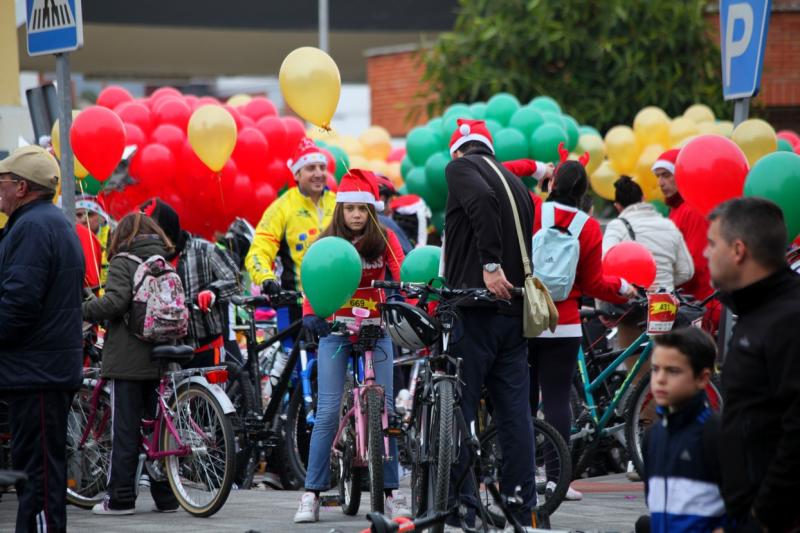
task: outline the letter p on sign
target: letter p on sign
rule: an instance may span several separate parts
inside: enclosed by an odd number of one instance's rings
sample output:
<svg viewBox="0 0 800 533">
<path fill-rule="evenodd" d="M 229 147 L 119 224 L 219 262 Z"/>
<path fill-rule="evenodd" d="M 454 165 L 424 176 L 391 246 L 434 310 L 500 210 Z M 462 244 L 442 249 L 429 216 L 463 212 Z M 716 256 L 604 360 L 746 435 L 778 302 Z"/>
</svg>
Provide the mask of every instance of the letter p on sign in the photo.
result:
<svg viewBox="0 0 800 533">
<path fill-rule="evenodd" d="M 726 100 L 751 97 L 756 94 L 759 88 L 771 4 L 771 0 L 720 0 L 720 30 L 723 78 L 723 91 Z"/>
</svg>

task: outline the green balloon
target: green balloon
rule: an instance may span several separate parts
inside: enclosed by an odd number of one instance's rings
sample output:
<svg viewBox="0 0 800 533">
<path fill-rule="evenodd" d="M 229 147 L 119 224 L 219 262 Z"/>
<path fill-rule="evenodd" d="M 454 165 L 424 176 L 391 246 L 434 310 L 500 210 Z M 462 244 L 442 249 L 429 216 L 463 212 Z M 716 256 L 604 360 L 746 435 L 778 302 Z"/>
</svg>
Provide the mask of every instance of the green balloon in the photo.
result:
<svg viewBox="0 0 800 533">
<path fill-rule="evenodd" d="M 528 104 L 541 112 L 545 112 L 547 111 L 552 112 L 561 113 L 561 108 L 557 101 L 552 98 L 548 96 L 538 96 L 534 98 Z"/>
<path fill-rule="evenodd" d="M 518 130 L 527 138 L 540 126 L 544 124 L 545 120 L 542 114 L 535 109 L 529 106 L 525 106 L 516 111 L 509 122 L 509 126 Z"/>
<path fill-rule="evenodd" d="M 578 143 L 580 133 L 579 132 L 579 126 L 576 120 L 572 117 L 568 115 L 562 115 L 563 121 L 566 127 L 566 132 L 568 137 L 568 141 L 566 146 L 567 150 L 571 152 L 574 151 Z"/>
<path fill-rule="evenodd" d="M 405 195 L 409 194 L 408 188 L 407 187 L 405 183 L 398 188 L 398 193 L 401 195 Z"/>
<path fill-rule="evenodd" d="M 490 119 L 494 119 L 504 126 L 508 126 L 512 116 L 520 108 L 520 104 L 516 97 L 508 93 L 498 93 L 488 100 L 485 116 Z"/>
<path fill-rule="evenodd" d="M 404 179 L 407 179 L 408 173 L 415 167 L 408 155 L 405 155 L 401 162 L 401 174 Z"/>
<path fill-rule="evenodd" d="M 486 102 L 476 102 L 469 107 L 470 111 L 474 118 L 478 120 L 484 120 L 486 112 L 487 106 Z"/>
<path fill-rule="evenodd" d="M 527 158 L 529 150 L 528 143 L 525 136 L 519 130 L 512 128 L 503 128 L 494 138 L 494 146 L 496 158 L 500 161 L 507 161 Z"/>
<path fill-rule="evenodd" d="M 531 157 L 539 161 L 550 162 L 556 163 L 560 160 L 558 149 L 559 144 L 563 142 L 565 146 L 568 139 L 566 133 L 563 128 L 553 123 L 546 123 L 536 130 L 530 139 L 530 147 Z"/>
<path fill-rule="evenodd" d="M 439 151 L 440 136 L 431 129 L 424 126 L 418 126 L 410 131 L 406 140 L 406 149 L 411 160 L 416 166 L 424 165 L 428 158 Z"/>
<path fill-rule="evenodd" d="M 564 118 L 560 113 L 552 112 L 547 111 L 542 113 L 546 123 L 551 123 L 559 125 L 566 132 L 567 127 Z"/>
<path fill-rule="evenodd" d="M 434 210 L 443 208 L 446 201 L 446 194 L 442 195 L 433 189 L 427 178 L 424 167 L 416 167 L 410 171 L 405 183 L 410 194 L 414 194 L 422 197 L 431 209 Z"/>
<path fill-rule="evenodd" d="M 580 135 L 589 134 L 594 135 L 602 138 L 603 137 L 598 130 L 591 126 L 585 125 L 581 125 L 579 128 L 579 137 Z"/>
<path fill-rule="evenodd" d="M 336 165 L 335 173 L 335 178 L 338 184 L 350 166 L 350 162 L 348 154 L 340 147 L 332 145 L 328 145 L 325 149 L 329 150 L 334 157 Z"/>
<path fill-rule="evenodd" d="M 445 177 L 445 168 L 451 160 L 449 153 L 445 152 L 438 152 L 429 158 L 425 165 L 425 174 L 426 180 L 431 190 L 438 195 L 448 195 L 447 183 Z"/>
<path fill-rule="evenodd" d="M 491 119 L 487 119 L 485 122 L 488 129 L 493 138 L 504 128 L 500 123 L 495 120 Z"/>
<path fill-rule="evenodd" d="M 444 137 L 442 134 L 443 128 L 443 124 L 444 120 L 443 117 L 435 117 L 428 121 L 427 127 L 437 134 L 440 140 Z"/>
<path fill-rule="evenodd" d="M 83 189 L 83 194 L 97 195 L 103 187 L 103 184 L 95 179 L 91 175 L 87 175 L 81 182 Z"/>
<path fill-rule="evenodd" d="M 537 180 L 531 176 L 524 176 L 520 178 L 526 186 L 530 191 L 535 191 L 538 184 Z"/>
<path fill-rule="evenodd" d="M 800 155 L 783 151 L 778 151 L 764 156 L 756 162 L 747 175 L 744 187 L 744 196 L 756 196 L 768 199 L 776 203 L 783 211 L 788 234 L 788 243 L 800 234 L 800 186 Z"/>
<path fill-rule="evenodd" d="M 792 145 L 788 140 L 781 138 L 780 137 L 777 141 L 777 151 L 795 152 Z"/>
<path fill-rule="evenodd" d="M 464 119 L 474 119 L 474 117 L 471 113 L 468 108 L 466 110 L 462 109 L 458 109 L 453 112 L 449 113 L 444 116 L 441 131 L 446 143 L 448 143 L 453 133 L 457 127 L 457 121 L 459 118 Z"/>
<path fill-rule="evenodd" d="M 669 207 L 662 201 L 657 199 L 655 200 L 651 200 L 649 203 L 654 206 L 654 207 L 663 217 L 668 217 L 669 213 Z"/>
<path fill-rule="evenodd" d="M 445 211 L 440 211 L 434 212 L 431 219 L 431 223 L 436 230 L 440 236 L 444 234 L 445 220 Z"/>
<path fill-rule="evenodd" d="M 446 116 L 452 112 L 461 113 L 467 112 L 468 114 L 470 111 L 470 106 L 465 103 L 455 103 L 446 108 L 442 116 Z"/>
<path fill-rule="evenodd" d="M 301 279 L 303 290 L 317 316 L 327 318 L 343 306 L 354 293 L 358 287 L 362 276 L 362 263 L 360 255 L 352 244 L 346 240 L 338 237 L 325 237 L 315 242 L 304 255 L 301 265 Z M 335 274 L 335 282 L 330 278 Z"/>
<path fill-rule="evenodd" d="M 405 282 L 428 283 L 438 276 L 441 253 L 441 247 L 427 245 L 412 250 L 405 258 L 401 266 L 401 281 Z"/>
</svg>

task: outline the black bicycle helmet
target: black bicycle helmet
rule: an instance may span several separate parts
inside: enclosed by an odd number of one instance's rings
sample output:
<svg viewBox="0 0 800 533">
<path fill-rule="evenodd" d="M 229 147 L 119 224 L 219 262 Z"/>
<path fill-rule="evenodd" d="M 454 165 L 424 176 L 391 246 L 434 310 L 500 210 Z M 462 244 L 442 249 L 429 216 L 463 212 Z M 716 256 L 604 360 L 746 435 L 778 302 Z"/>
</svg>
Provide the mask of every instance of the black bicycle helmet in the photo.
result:
<svg viewBox="0 0 800 533">
<path fill-rule="evenodd" d="M 431 346 L 439 339 L 441 328 L 437 320 L 429 316 L 426 312 L 419 308 L 404 302 L 390 302 L 381 305 L 381 311 L 386 328 L 393 342 L 397 345 L 412 351 Z"/>
</svg>

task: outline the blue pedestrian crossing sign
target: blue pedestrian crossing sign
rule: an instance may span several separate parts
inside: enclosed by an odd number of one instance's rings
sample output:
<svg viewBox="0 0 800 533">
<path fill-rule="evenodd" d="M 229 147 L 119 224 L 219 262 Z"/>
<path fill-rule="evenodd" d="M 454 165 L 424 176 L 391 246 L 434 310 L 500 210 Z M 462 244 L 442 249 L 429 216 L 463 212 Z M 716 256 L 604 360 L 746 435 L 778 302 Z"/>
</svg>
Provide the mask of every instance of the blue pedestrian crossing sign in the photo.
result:
<svg viewBox="0 0 800 533">
<path fill-rule="evenodd" d="M 81 6 L 81 0 L 26 0 L 28 54 L 32 56 L 72 51 L 83 46 L 83 30 Z"/>
<path fill-rule="evenodd" d="M 753 97 L 759 90 L 772 0 L 720 0 L 720 35 L 722 62 L 723 92 L 725 100 Z"/>
</svg>

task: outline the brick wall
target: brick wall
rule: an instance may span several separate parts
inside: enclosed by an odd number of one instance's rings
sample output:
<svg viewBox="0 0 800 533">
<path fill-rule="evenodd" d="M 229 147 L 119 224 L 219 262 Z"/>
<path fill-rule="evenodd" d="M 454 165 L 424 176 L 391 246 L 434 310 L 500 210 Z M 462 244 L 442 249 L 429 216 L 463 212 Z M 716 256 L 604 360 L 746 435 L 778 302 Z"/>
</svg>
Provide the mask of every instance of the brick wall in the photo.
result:
<svg viewBox="0 0 800 533">
<path fill-rule="evenodd" d="M 425 100 L 416 98 L 422 87 L 421 80 L 423 69 L 418 60 L 418 46 L 390 47 L 382 49 L 374 49 L 367 52 L 367 82 L 370 88 L 371 108 L 371 123 L 386 128 L 392 136 L 404 137 L 410 129 L 417 125 L 426 123 L 429 118 L 425 112 Z M 416 108 L 420 111 L 416 116 L 410 117 L 409 113 Z"/>
</svg>

